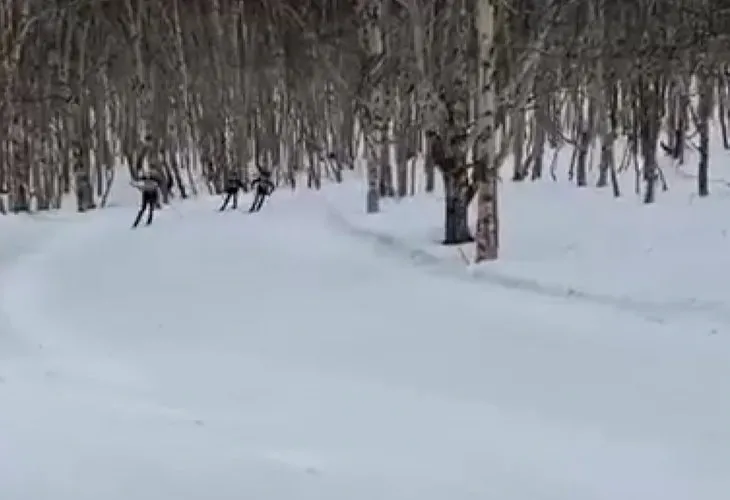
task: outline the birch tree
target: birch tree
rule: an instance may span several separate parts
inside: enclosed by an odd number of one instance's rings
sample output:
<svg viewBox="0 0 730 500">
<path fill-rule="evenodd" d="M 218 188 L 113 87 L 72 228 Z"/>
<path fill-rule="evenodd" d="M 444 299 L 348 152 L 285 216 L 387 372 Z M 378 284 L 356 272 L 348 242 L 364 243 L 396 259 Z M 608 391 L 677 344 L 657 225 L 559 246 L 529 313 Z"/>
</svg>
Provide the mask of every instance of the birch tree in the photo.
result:
<svg viewBox="0 0 730 500">
<path fill-rule="evenodd" d="M 479 160 L 477 167 L 478 176 L 477 193 L 477 221 L 475 261 L 494 260 L 498 258 L 499 244 L 498 207 L 498 167 L 495 163 L 496 157 L 496 109 L 494 56 L 495 52 L 495 7 L 492 0 L 476 0 L 476 26 L 478 45 L 478 87 L 480 91 L 478 97 L 478 114 L 485 119 L 484 131 L 476 146 Z"/>
<path fill-rule="evenodd" d="M 360 0 L 357 10 L 360 21 L 360 42 L 364 50 L 365 59 L 363 63 L 363 85 L 367 90 L 368 94 L 364 100 L 365 104 L 360 106 L 359 116 L 365 140 L 365 147 L 367 166 L 367 181 L 368 185 L 366 205 L 366 213 L 375 213 L 379 211 L 379 199 L 380 175 L 379 163 L 383 157 L 387 155 L 386 141 L 387 137 L 387 126 L 386 111 L 384 107 L 384 90 L 381 82 L 377 81 L 380 76 L 378 71 L 384 63 L 385 57 L 381 19 L 383 8 L 383 0 Z"/>
</svg>

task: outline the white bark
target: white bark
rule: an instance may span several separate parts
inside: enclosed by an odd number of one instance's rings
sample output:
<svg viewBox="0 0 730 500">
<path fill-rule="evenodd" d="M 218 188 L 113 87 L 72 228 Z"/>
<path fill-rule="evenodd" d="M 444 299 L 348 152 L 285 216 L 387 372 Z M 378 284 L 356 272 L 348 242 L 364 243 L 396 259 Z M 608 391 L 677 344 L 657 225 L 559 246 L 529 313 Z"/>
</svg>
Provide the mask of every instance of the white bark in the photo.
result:
<svg viewBox="0 0 730 500">
<path fill-rule="evenodd" d="M 384 90 L 381 83 L 371 90 L 368 102 L 367 117 L 363 122 L 367 163 L 367 178 L 368 188 L 366 206 L 367 213 L 379 213 L 379 191 L 380 175 L 379 160 L 382 156 L 385 145 L 385 135 L 387 124 L 384 106 Z M 383 35 L 380 24 L 383 6 L 383 0 L 365 0 L 358 6 L 362 24 L 360 33 L 361 41 L 371 61 L 381 63 L 384 56 L 384 50 Z"/>
<path fill-rule="evenodd" d="M 491 0 L 476 0 L 476 25 L 478 40 L 478 56 L 479 60 L 478 71 L 479 90 L 477 111 L 483 122 L 483 136 L 476 145 L 477 157 L 481 159 L 478 166 L 477 193 L 477 227 L 475 237 L 476 244 L 475 261 L 494 260 L 498 257 L 499 242 L 498 237 L 498 198 L 496 151 L 496 103 L 493 56 L 495 48 L 495 7 Z"/>
</svg>

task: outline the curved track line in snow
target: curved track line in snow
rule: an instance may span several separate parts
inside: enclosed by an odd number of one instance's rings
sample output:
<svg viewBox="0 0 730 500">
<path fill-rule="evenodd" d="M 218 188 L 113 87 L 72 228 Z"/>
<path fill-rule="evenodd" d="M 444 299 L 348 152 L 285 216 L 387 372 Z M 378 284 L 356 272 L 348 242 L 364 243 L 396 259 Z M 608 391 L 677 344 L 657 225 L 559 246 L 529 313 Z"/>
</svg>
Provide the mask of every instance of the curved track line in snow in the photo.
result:
<svg viewBox="0 0 730 500">
<path fill-rule="evenodd" d="M 512 290 L 528 292 L 541 296 L 582 302 L 594 305 L 609 307 L 631 313 L 648 321 L 662 323 L 668 318 L 680 316 L 698 316 L 724 324 L 730 324 L 730 310 L 723 304 L 700 300 L 648 301 L 633 297 L 599 293 L 512 276 L 483 266 L 465 266 L 455 261 L 450 261 L 411 244 L 406 240 L 386 233 L 363 227 L 354 222 L 341 210 L 325 199 L 328 218 L 334 227 L 347 234 L 371 243 L 379 249 L 392 256 L 407 259 L 416 265 L 425 266 L 436 272 L 445 273 L 457 279 L 477 281 Z"/>
<path fill-rule="evenodd" d="M 15 260 L 4 272 L 0 284 L 0 322 L 15 339 L 33 348 L 43 362 L 42 368 L 47 377 L 79 385 L 93 392 L 101 388 L 115 388 L 114 397 L 118 396 L 140 407 L 155 408 L 158 413 L 177 410 L 145 399 L 145 381 L 130 367 L 113 359 L 109 352 L 87 342 L 78 340 L 74 329 L 80 326 L 86 329 L 103 331 L 108 325 L 97 322 L 89 324 L 91 320 L 81 315 L 78 323 L 65 323 L 46 308 L 55 301 L 53 288 L 60 272 L 68 282 L 67 293 L 72 296 L 77 292 L 74 284 L 77 275 L 62 272 L 69 259 L 81 255 L 103 262 L 108 258 L 108 266 L 115 266 L 114 255 L 97 255 L 98 244 L 128 230 L 131 210 L 108 209 L 84 215 L 72 224 L 65 225 L 31 251 Z M 181 217 L 176 208 L 170 212 L 170 221 L 176 221 Z M 77 272 L 85 273 L 83 258 Z M 80 279 L 87 284 L 96 280 Z M 145 229 L 140 229 L 138 235 L 142 235 Z"/>
<path fill-rule="evenodd" d="M 582 335 L 584 326 L 560 315 L 568 308 L 534 306 L 533 318 L 522 318 L 522 304 L 515 299 L 483 326 L 485 297 L 475 297 L 467 287 L 443 290 L 454 284 L 403 266 L 389 266 L 337 225 L 321 224 L 327 213 L 320 197 L 309 205 L 275 206 L 253 219 L 215 214 L 202 204 L 190 204 L 189 218 L 147 230 L 125 232 L 125 222 L 109 214 L 23 261 L 9 283 L 22 289 L 7 306 L 20 328 L 42 329 L 34 334 L 65 341 L 70 352 L 98 338 L 97 352 L 80 359 L 86 364 L 94 355 L 116 349 L 114 357 L 123 366 L 138 369 L 153 394 L 138 399 L 138 387 L 127 383 L 128 391 L 108 391 L 107 366 L 97 387 L 85 384 L 70 397 L 61 389 L 78 386 L 63 371 L 40 395 L 40 418 L 4 426 L 10 438 L 14 427 L 29 432 L 14 442 L 17 477 L 31 477 L 39 469 L 46 474 L 35 482 L 62 499 L 120 498 L 124 495 L 142 499 L 204 498 L 214 487 L 221 498 L 500 498 L 642 500 L 648 497 L 717 499 L 698 493 L 701 481 L 683 470 L 685 449 L 695 453 L 696 428 L 676 437 L 685 424 L 670 410 L 692 403 L 690 390 L 674 386 L 665 390 L 655 373 L 691 373 L 683 353 L 667 360 L 654 345 L 624 347 L 614 336 Z M 454 322 L 430 305 L 440 302 L 464 305 L 467 324 L 458 335 L 447 330 Z M 34 300 L 46 289 L 71 300 L 50 311 L 46 325 Z M 89 260 L 110 254 L 95 269 L 74 282 L 75 269 L 85 269 Z M 160 286 L 137 290 L 133 268 Z M 65 272 L 51 277 L 63 286 L 49 287 L 42 270 L 64 266 Z M 66 315 L 67 330 L 53 331 L 53 310 Z M 158 259 L 169 259 L 172 252 L 184 265 L 198 262 L 180 276 L 179 261 L 160 266 Z M 246 325 L 222 323 L 233 312 L 246 311 Z M 3 474 L 0 455 L 0 497 L 4 480 L 20 485 L 15 474 Z M 441 270 L 443 261 L 416 254 Z M 161 295 L 176 296 L 163 305 L 153 300 Z M 551 331 L 547 316 L 556 316 L 557 331 Z M 655 408 L 662 408 L 661 422 L 654 423 Z M 177 410 L 157 403 L 174 399 Z M 721 427 L 704 421 L 703 430 Z M 372 302 L 373 315 L 361 305 Z M 723 377 L 697 378 L 709 383 Z M 391 287 L 392 295 L 375 293 Z M 124 305 L 135 304 L 134 315 Z"/>
<path fill-rule="evenodd" d="M 54 246 L 64 239 L 68 232 L 76 233 L 79 229 L 79 224 L 85 224 L 78 218 L 64 214 L 34 214 L 30 216 L 22 215 L 5 217 L 0 221 L 2 234 L 0 238 L 0 335 L 1 351 L 7 354 L 11 344 L 15 347 L 24 348 L 27 354 L 27 348 L 32 346 L 19 331 L 14 317 L 17 310 L 15 306 L 19 303 L 23 304 L 22 299 L 26 297 L 24 291 L 32 261 L 42 254 L 52 251 Z"/>
<path fill-rule="evenodd" d="M 73 215 L 70 221 L 60 218 L 45 225 L 31 238 L 23 239 L 22 252 L 17 252 L 0 261 L 0 382 L 6 386 L 0 396 L 12 402 L 15 394 L 28 393 L 20 398 L 20 403 L 14 403 L 16 412 L 27 404 L 42 407 L 46 405 L 62 412 L 75 405 L 103 407 L 105 411 L 115 411 L 125 415 L 140 415 L 162 421 L 194 424 L 196 419 L 183 411 L 146 398 L 139 389 L 138 381 L 128 368 L 112 360 L 102 352 L 75 341 L 68 325 L 61 324 L 45 309 L 48 286 L 54 281 L 53 270 L 64 263 L 64 257 L 79 252 L 93 256 L 96 242 L 108 237 L 109 233 L 125 229 L 129 215 L 128 211 L 106 210 L 80 216 Z M 7 343 L 20 348 L 14 351 L 21 356 L 16 359 L 2 359 Z M 49 400 L 35 403 L 24 401 L 39 396 Z M 4 465 L 0 457 L 0 477 Z M 5 399 L 0 399 L 0 406 L 7 404 Z M 0 497 L 3 491 L 0 479 Z"/>
<path fill-rule="evenodd" d="M 59 219 L 55 228 L 39 228 L 39 233 L 34 235 L 23 247 L 22 252 L 11 256 L 5 261 L 0 269 L 0 322 L 10 335 L 29 341 L 39 347 L 44 347 L 45 342 L 55 336 L 48 333 L 54 326 L 44 319 L 44 311 L 36 304 L 38 296 L 43 293 L 45 277 L 44 270 L 53 260 L 57 253 L 72 252 L 99 236 L 106 226 L 103 213 L 88 214 L 84 220 L 74 220 L 70 224 Z"/>
</svg>

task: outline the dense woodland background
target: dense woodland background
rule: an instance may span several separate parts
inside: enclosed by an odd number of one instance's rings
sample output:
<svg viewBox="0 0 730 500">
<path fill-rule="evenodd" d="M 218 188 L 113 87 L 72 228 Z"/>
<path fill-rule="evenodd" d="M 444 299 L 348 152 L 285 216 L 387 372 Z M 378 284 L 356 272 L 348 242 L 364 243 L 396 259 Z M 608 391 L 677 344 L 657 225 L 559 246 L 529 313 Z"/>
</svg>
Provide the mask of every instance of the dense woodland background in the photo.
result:
<svg viewBox="0 0 730 500">
<path fill-rule="evenodd" d="M 617 176 L 626 171 L 635 176 L 645 203 L 652 203 L 664 184 L 656 155 L 667 154 L 682 162 L 688 146 L 699 149 L 698 192 L 708 195 L 708 130 L 711 120 L 719 122 L 727 148 L 730 0 L 13 0 L 4 0 L 0 7 L 0 213 L 59 208 L 65 193 L 76 192 L 80 210 L 103 207 L 120 168 L 126 168 L 134 179 L 145 168 L 160 168 L 174 181 L 176 195 L 185 198 L 202 191 L 220 192 L 228 171 L 238 170 L 246 182 L 256 174 L 255 167 L 273 170 L 278 183 L 318 188 L 324 179 L 340 180 L 342 170 L 354 167 L 357 150 L 366 152 L 369 192 L 364 208 L 376 213 L 381 197 L 413 195 L 416 165 L 425 165 L 425 190 L 433 191 L 435 174 L 442 174 L 446 191 L 445 243 L 461 243 L 473 239 L 466 219 L 472 198 L 478 206 L 476 226 L 477 260 L 498 258 L 498 179 L 536 180 L 558 168 L 546 151 L 573 148 L 570 177 L 580 187 L 596 182 L 621 196 Z M 597 176 L 588 175 L 595 153 Z"/>
</svg>

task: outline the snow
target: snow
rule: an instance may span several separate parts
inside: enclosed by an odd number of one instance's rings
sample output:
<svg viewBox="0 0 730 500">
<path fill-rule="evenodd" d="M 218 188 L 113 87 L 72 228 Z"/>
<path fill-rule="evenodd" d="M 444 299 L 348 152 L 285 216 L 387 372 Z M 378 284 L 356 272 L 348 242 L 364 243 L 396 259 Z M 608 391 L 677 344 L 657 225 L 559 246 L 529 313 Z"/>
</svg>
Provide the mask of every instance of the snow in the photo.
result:
<svg viewBox="0 0 730 500">
<path fill-rule="evenodd" d="M 351 181 L 316 192 L 279 190 L 260 214 L 215 213 L 219 200 L 206 198 L 165 208 L 152 227 L 128 230 L 135 210 L 125 202 L 90 215 L 0 220 L 0 493 L 2 500 L 170 499 L 367 500 L 529 500 L 725 500 L 730 492 L 730 399 L 726 391 L 730 372 L 728 286 L 727 198 L 720 189 L 708 200 L 691 198 L 692 180 L 674 177 L 655 207 L 643 207 L 631 193 L 617 201 L 593 188 L 579 190 L 562 182 L 503 186 L 504 259 L 497 263 L 474 267 L 465 265 L 458 249 L 438 247 L 442 206 L 438 197 L 422 195 L 398 202 L 384 202 L 382 215 L 365 217 L 361 182 Z"/>
</svg>

